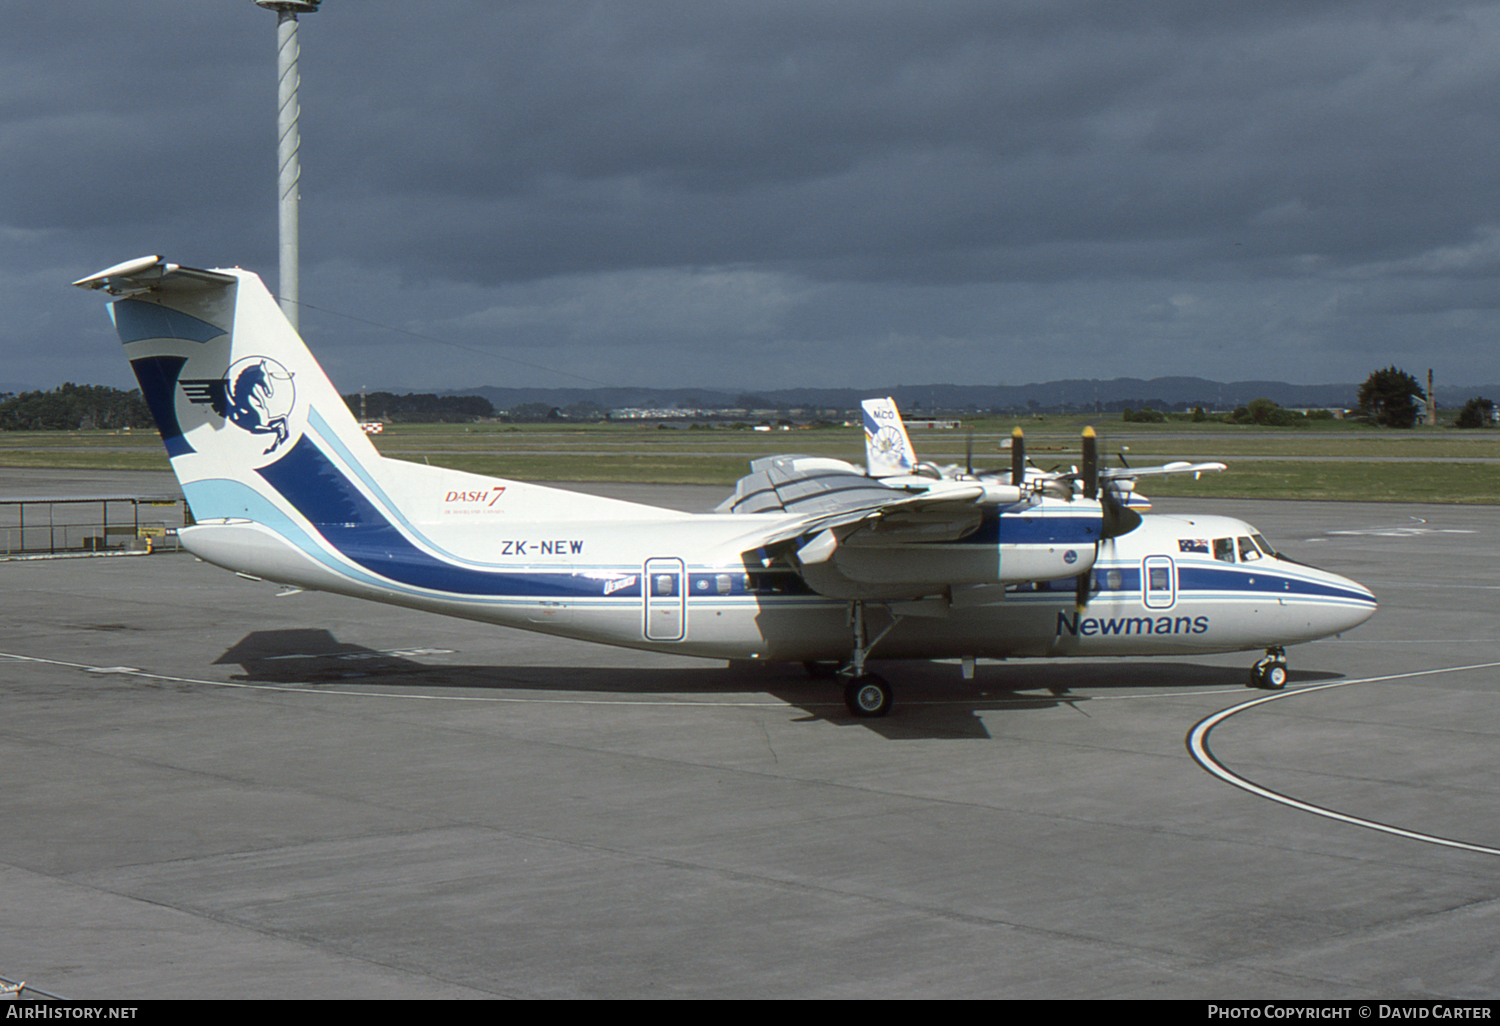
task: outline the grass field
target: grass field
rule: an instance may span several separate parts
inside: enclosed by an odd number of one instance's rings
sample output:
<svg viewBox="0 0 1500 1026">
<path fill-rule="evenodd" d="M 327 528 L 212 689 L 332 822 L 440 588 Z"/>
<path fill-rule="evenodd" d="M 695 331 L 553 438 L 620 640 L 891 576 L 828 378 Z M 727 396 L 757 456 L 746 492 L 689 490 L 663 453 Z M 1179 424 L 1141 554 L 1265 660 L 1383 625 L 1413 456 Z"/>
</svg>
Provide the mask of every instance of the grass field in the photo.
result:
<svg viewBox="0 0 1500 1026">
<path fill-rule="evenodd" d="M 1020 422 L 1033 464 L 1046 468 L 1076 464 L 1079 434 L 1085 423 L 1096 424 L 1109 465 L 1116 465 L 1122 449 L 1131 464 L 1148 465 L 1176 459 L 1222 460 L 1230 469 L 1198 479 L 1176 477 L 1153 480 L 1143 490 L 1149 494 L 1371 501 L 1451 502 L 1500 504 L 1500 430 L 1460 431 L 1445 427 L 1393 431 L 1337 421 L 1312 428 L 1251 428 L 1220 424 L 1126 424 L 1114 419 L 1056 417 L 1024 421 L 980 420 L 972 424 L 973 465 L 982 468 L 1009 467 L 1009 454 L 1001 448 Z M 835 427 L 764 433 L 719 427 L 705 430 L 663 429 L 651 424 L 617 423 L 594 425 L 390 425 L 374 441 L 384 455 L 489 475 L 539 481 L 621 481 L 731 485 L 757 457 L 793 451 L 863 462 L 863 437 L 858 427 Z M 132 432 L 13 432 L 0 434 L 0 467 L 168 470 L 165 454 L 153 431 Z M 970 431 L 912 431 L 913 443 L 920 457 L 939 464 L 964 463 Z"/>
</svg>

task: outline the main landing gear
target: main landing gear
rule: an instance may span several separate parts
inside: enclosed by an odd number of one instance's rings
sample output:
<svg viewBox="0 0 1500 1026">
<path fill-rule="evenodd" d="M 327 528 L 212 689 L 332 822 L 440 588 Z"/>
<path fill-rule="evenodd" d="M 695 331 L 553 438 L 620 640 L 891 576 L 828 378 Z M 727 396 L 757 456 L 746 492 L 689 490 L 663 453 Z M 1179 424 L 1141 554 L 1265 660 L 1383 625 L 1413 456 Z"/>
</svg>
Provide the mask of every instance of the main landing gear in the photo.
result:
<svg viewBox="0 0 1500 1026">
<path fill-rule="evenodd" d="M 884 717 L 890 709 L 893 699 L 893 692 L 888 682 L 878 674 L 867 673 L 851 677 L 845 686 L 844 697 L 846 706 L 854 716 L 864 718 Z"/>
<path fill-rule="evenodd" d="M 850 603 L 850 621 L 854 635 L 854 644 L 848 664 L 840 670 L 839 675 L 844 682 L 844 701 L 851 715 L 862 718 L 884 717 L 889 711 L 893 701 L 893 692 L 889 683 L 880 675 L 866 672 L 865 663 L 871 649 L 895 626 L 896 618 L 871 641 L 867 636 L 863 601 L 855 600 Z"/>
<path fill-rule="evenodd" d="M 1266 649 L 1266 654 L 1251 667 L 1248 686 L 1267 690 L 1280 691 L 1285 687 L 1288 677 L 1287 663 L 1284 648 L 1277 646 Z"/>
</svg>

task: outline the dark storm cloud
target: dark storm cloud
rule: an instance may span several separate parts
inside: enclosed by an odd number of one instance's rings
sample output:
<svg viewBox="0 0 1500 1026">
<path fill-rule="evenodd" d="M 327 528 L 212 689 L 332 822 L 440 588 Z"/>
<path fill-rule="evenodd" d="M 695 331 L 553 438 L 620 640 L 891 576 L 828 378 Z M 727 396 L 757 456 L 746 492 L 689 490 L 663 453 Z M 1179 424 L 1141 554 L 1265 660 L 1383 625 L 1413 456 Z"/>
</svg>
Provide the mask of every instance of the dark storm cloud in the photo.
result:
<svg viewBox="0 0 1500 1026">
<path fill-rule="evenodd" d="M 1373 357 L 1418 339 L 1467 373 L 1494 331 L 1500 123 L 1491 101 L 1500 78 L 1500 17 L 1491 3 L 1427 2 L 973 2 L 561 2 L 333 0 L 303 22 L 303 299 L 501 353 L 551 348 L 559 363 L 600 380 L 666 384 L 847 384 L 1187 373 L 1230 377 L 1249 346 L 1299 380 L 1359 380 Z M 245 1 L 1 4 L 7 39 L 0 47 L 0 298 L 19 314 L 0 333 L 7 361 L 41 384 L 91 371 L 53 369 L 90 351 L 41 337 L 60 330 L 98 342 L 86 304 L 32 292 L 44 267 L 60 281 L 146 250 L 197 263 L 238 263 L 274 276 L 273 17 Z M 412 343 L 310 315 L 303 324 L 333 365 L 411 362 Z M 539 373 L 428 347 L 410 378 L 422 388 Z M 1500 381 L 1500 359 L 1490 356 L 1481 378 Z"/>
<path fill-rule="evenodd" d="M 1494 119 L 1476 104 L 1433 118 L 1434 105 L 1493 81 L 1495 66 L 1465 67 L 1474 26 L 1461 19 L 1409 18 L 1393 5 L 1303 4 L 1230 20 L 1170 4 L 1136 22 L 1082 16 L 1099 5 L 1057 6 L 1050 18 L 1030 5 L 859 5 L 859 16 L 831 17 L 830 5 L 765 3 L 728 9 L 670 5 L 449 6 L 423 45 L 382 49 L 382 64 L 354 92 L 372 98 L 362 127 L 327 125 L 362 187 L 418 204 L 419 222 L 466 219 L 459 204 L 480 203 L 492 262 L 463 245 L 461 263 L 482 280 L 619 266 L 753 261 L 834 262 L 842 274 L 862 264 L 882 277 L 928 277 L 934 261 L 947 273 L 1008 280 L 1030 265 L 1028 247 L 1165 241 L 1155 273 L 1208 257 L 1225 261 L 1320 253 L 1341 261 L 1447 240 L 1476 213 L 1453 202 L 1464 195 L 1493 217 L 1496 202 L 1486 180 Z M 427 68 L 452 72 L 430 85 Z M 395 22 L 380 33 L 399 40 Z"/>
</svg>

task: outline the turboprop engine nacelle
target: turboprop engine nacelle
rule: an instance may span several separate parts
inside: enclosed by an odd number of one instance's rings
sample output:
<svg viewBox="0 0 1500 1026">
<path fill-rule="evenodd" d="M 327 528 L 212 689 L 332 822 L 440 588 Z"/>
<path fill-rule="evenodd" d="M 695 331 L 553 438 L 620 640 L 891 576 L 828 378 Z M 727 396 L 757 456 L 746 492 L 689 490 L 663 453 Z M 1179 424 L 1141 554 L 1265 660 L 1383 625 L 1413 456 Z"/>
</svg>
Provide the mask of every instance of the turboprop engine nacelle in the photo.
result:
<svg viewBox="0 0 1500 1026">
<path fill-rule="evenodd" d="M 969 518 L 957 519 L 950 514 L 910 514 L 867 523 L 840 537 L 836 531 L 824 531 L 810 539 L 795 555 L 805 581 L 818 593 L 837 598 L 901 598 L 930 594 L 951 586 L 1002 585 L 1078 577 L 1092 568 L 1104 523 L 1103 509 L 1097 500 L 1040 500 L 1018 509 L 975 509 Z"/>
</svg>

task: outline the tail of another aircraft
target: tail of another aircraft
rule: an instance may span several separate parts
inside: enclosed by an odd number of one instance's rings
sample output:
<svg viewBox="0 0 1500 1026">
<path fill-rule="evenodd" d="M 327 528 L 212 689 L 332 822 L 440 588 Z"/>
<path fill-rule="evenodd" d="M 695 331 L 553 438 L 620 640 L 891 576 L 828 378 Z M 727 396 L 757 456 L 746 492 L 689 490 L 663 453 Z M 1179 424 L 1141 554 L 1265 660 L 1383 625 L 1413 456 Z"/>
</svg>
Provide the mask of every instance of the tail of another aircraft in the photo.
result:
<svg viewBox="0 0 1500 1026">
<path fill-rule="evenodd" d="M 918 464 L 901 416 L 893 398 L 876 398 L 862 401 L 868 475 L 878 478 L 912 474 Z"/>
</svg>

